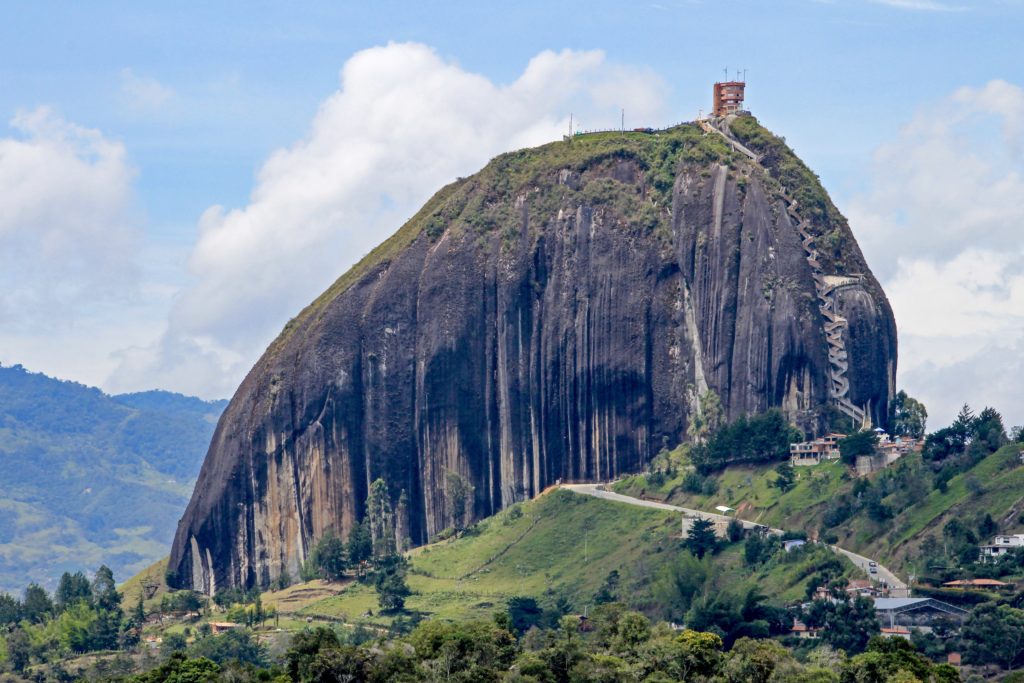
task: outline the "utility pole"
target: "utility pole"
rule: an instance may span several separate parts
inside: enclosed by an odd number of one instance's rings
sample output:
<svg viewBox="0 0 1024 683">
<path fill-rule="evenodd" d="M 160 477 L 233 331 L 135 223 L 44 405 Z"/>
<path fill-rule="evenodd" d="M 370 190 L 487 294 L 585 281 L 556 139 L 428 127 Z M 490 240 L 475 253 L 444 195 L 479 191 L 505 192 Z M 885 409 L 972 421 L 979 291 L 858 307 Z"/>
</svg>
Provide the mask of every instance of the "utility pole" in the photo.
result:
<svg viewBox="0 0 1024 683">
<path fill-rule="evenodd" d="M 621 130 L 624 131 L 624 107 L 621 111 Z"/>
</svg>

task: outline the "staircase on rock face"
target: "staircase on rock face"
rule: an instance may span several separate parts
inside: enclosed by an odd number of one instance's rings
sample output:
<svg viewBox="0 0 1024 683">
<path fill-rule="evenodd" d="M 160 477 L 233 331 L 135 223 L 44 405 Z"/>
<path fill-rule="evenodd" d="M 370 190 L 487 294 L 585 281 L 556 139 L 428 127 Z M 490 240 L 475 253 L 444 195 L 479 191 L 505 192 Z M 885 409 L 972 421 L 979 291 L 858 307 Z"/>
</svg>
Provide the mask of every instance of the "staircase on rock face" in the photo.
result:
<svg viewBox="0 0 1024 683">
<path fill-rule="evenodd" d="M 854 404 L 849 398 L 850 382 L 846 375 L 849 365 L 843 332 L 848 328 L 848 321 L 838 313 L 834 293 L 839 289 L 860 284 L 862 278 L 831 275 L 825 275 L 819 261 L 813 235 L 809 233 L 810 222 L 800 216 L 797 202 L 783 187 L 782 195 L 787 204 L 787 213 L 795 221 L 797 230 L 801 238 L 807 261 L 811 268 L 819 303 L 819 309 L 825 320 L 824 329 L 826 336 L 829 366 L 829 393 L 833 406 L 865 428 L 870 428 L 870 420 L 865 409 Z M 705 132 L 722 136 L 733 149 L 758 163 L 760 158 L 733 137 L 729 128 L 729 118 L 721 119 L 703 119 L 698 122 Z"/>
</svg>

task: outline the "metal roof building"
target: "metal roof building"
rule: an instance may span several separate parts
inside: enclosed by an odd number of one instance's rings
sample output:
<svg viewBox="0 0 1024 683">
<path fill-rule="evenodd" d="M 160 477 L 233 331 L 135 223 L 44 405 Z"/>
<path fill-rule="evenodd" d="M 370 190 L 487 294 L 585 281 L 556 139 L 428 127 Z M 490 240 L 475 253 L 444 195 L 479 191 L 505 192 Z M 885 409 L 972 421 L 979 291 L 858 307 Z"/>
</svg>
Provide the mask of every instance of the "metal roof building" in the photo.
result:
<svg viewBox="0 0 1024 683">
<path fill-rule="evenodd" d="M 912 627 L 927 626 L 936 619 L 955 619 L 962 622 L 968 615 L 968 611 L 956 606 L 931 598 L 874 598 L 874 605 L 880 621 L 884 624 L 888 624 L 889 628 L 894 628 L 897 624 Z"/>
</svg>

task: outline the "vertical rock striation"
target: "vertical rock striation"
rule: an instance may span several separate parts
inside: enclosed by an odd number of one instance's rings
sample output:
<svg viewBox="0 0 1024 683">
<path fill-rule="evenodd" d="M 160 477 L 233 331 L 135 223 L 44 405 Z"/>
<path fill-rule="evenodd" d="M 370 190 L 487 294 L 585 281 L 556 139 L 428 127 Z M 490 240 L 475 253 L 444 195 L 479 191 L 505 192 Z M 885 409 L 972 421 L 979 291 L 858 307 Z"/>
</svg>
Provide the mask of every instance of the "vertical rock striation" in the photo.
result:
<svg viewBox="0 0 1024 683">
<path fill-rule="evenodd" d="M 771 166 L 750 162 L 688 124 L 654 136 L 641 133 L 599 134 L 501 156 L 476 175 L 443 189 L 411 221 L 292 321 L 244 380 L 219 423 L 190 504 L 179 526 L 170 561 L 171 582 L 211 593 L 230 586 L 265 585 L 287 570 L 293 577 L 318 538 L 331 528 L 343 534 L 362 516 L 370 482 L 382 476 L 398 513 L 398 533 L 419 544 L 453 523 L 446 493 L 454 472 L 474 485 L 469 515 L 477 519 L 536 493 L 556 480 L 603 480 L 638 468 L 665 445 L 682 441 L 704 391 L 716 391 L 729 418 L 778 406 L 810 430 L 824 425 L 828 408 L 826 344 L 811 274 Z M 851 395 L 883 421 L 894 377 L 896 340 L 891 310 L 845 225 L 825 217 L 818 229 L 838 231 L 843 242 L 829 269 L 863 274 L 864 285 L 843 294 L 839 304 L 850 321 Z"/>
</svg>

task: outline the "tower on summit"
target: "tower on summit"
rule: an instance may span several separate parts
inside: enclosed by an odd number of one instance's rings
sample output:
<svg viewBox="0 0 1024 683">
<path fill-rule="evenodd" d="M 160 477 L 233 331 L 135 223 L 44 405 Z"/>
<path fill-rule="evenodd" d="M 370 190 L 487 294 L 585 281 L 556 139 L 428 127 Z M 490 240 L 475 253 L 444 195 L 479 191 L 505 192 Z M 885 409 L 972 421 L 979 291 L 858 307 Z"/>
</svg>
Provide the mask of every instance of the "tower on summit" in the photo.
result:
<svg viewBox="0 0 1024 683">
<path fill-rule="evenodd" d="M 713 92 L 713 115 L 718 116 L 723 116 L 736 113 L 743 109 L 745 82 L 737 80 L 738 81 L 715 82 Z"/>
</svg>

